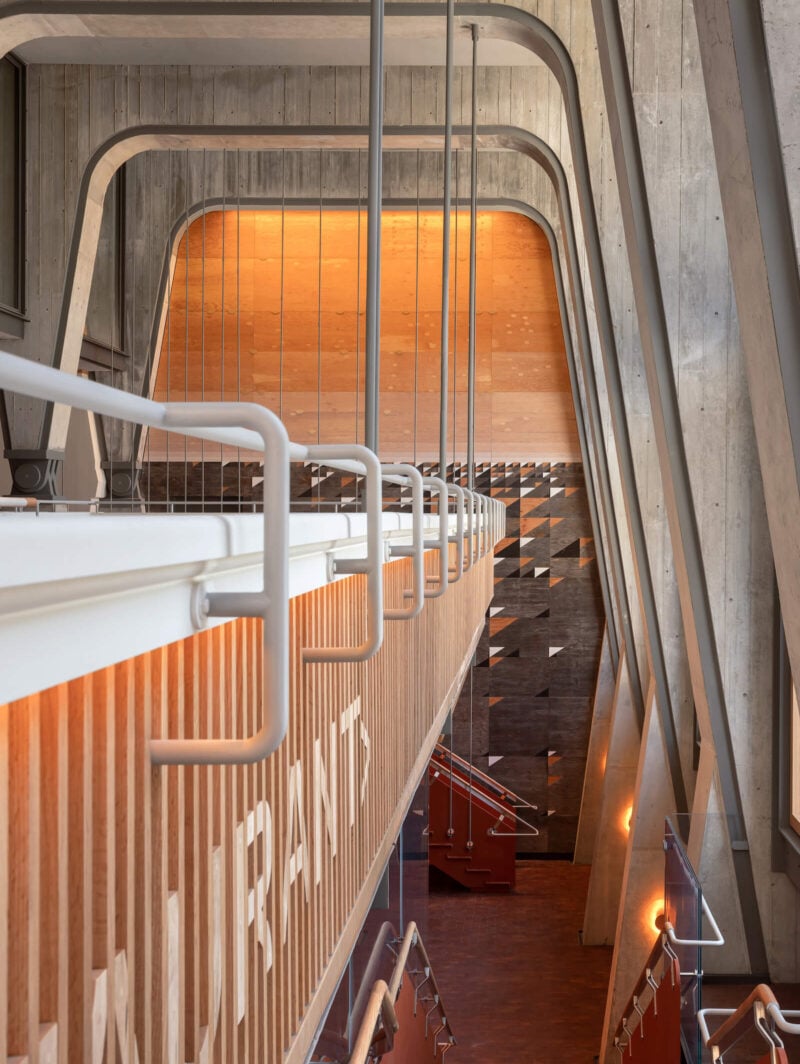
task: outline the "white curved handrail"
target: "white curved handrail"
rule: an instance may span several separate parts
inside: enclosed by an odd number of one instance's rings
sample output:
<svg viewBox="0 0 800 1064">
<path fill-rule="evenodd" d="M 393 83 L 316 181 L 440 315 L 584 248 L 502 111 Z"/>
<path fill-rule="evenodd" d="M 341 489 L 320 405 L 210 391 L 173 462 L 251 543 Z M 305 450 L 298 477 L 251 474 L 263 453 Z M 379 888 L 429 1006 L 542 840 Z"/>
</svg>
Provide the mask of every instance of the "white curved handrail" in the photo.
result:
<svg viewBox="0 0 800 1064">
<path fill-rule="evenodd" d="M 425 599 L 444 595 L 448 582 L 448 542 L 457 543 L 456 580 L 463 572 L 465 490 L 435 477 L 422 477 L 412 465 L 396 464 L 382 468 L 374 452 L 358 445 L 300 445 L 291 442 L 281 421 L 269 410 L 254 403 L 160 403 L 0 351 L 0 389 L 155 428 L 264 454 L 264 529 L 263 588 L 257 592 L 208 592 L 199 604 L 199 612 L 216 617 L 261 617 L 264 623 L 263 693 L 265 724 L 255 735 L 237 739 L 150 739 L 150 754 L 153 764 L 245 764 L 262 760 L 278 747 L 288 728 L 289 623 L 288 566 L 289 465 L 293 461 L 311 461 L 366 476 L 367 550 L 365 558 L 334 560 L 334 573 L 361 573 L 367 576 L 367 636 L 359 646 L 303 648 L 304 662 L 367 661 L 382 645 L 384 619 L 409 619 L 419 614 Z M 414 584 L 408 609 L 383 611 L 382 477 L 412 485 L 412 547 L 391 548 L 389 553 L 414 557 Z M 479 514 L 475 531 L 479 559 L 493 540 L 498 513 L 495 501 L 476 494 L 473 499 Z M 439 525 L 436 541 L 423 538 L 422 493 L 425 489 L 438 495 Z M 423 552 L 427 546 L 439 551 L 439 571 L 433 588 L 425 588 Z M 456 496 L 458 506 L 455 538 L 448 535 L 448 494 Z"/>
<path fill-rule="evenodd" d="M 426 545 L 438 550 L 439 556 L 439 570 L 435 588 L 425 588 L 425 598 L 431 598 L 440 597 L 446 591 L 448 583 L 447 575 L 448 567 L 448 487 L 443 479 L 433 476 L 425 476 L 422 481 L 425 488 L 437 494 L 438 498 L 439 526 L 436 540 L 425 540 Z"/>
<path fill-rule="evenodd" d="M 389 476 L 397 476 L 410 485 L 412 494 L 412 542 L 410 546 L 390 546 L 389 551 L 391 557 L 412 557 L 412 589 L 404 595 L 411 598 L 411 604 L 406 608 L 397 608 L 384 610 L 384 620 L 406 620 L 418 616 L 424 605 L 425 579 L 424 569 L 423 478 L 419 471 L 412 465 L 405 463 L 382 464 L 382 473 L 385 480 Z"/>
<path fill-rule="evenodd" d="M 456 500 L 456 514 L 457 522 L 455 535 L 448 535 L 448 542 L 456 545 L 456 561 L 454 567 L 448 567 L 448 583 L 457 583 L 464 571 L 464 534 L 465 500 L 464 489 L 457 485 L 447 484 L 448 496 L 453 496 Z"/>
</svg>

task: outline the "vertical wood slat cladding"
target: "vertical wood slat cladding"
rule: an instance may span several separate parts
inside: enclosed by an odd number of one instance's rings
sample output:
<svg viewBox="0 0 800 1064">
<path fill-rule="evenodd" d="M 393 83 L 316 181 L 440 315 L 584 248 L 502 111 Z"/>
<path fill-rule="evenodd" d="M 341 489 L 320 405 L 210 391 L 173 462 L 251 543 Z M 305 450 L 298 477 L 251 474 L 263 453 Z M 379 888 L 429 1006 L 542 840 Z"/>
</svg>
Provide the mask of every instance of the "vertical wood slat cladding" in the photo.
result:
<svg viewBox="0 0 800 1064">
<path fill-rule="evenodd" d="M 383 649 L 367 664 L 303 665 L 302 646 L 360 641 L 364 626 L 364 577 L 356 576 L 291 600 L 291 716 L 288 736 L 277 752 L 256 767 L 150 767 L 148 736 L 245 736 L 261 726 L 261 621 L 239 619 L 1 708 L 0 716 L 0 902 L 7 900 L 0 937 L 0 1059 L 18 1056 L 34 1062 L 223 1062 L 280 1061 L 293 1040 L 375 860 L 414 764 L 483 621 L 492 586 L 492 557 L 486 557 L 412 622 L 388 623 Z M 398 604 L 411 578 L 411 560 L 402 559 L 385 567 L 387 604 Z M 339 815 L 327 818 L 321 795 Z"/>
</svg>

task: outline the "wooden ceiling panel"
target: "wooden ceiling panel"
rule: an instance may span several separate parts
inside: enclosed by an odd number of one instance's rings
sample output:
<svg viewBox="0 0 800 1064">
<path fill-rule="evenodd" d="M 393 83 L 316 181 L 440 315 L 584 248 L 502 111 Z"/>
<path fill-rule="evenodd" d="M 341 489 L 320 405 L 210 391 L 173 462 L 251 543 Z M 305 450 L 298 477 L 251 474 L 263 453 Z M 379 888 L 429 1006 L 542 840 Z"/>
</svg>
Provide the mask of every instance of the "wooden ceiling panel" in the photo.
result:
<svg viewBox="0 0 800 1064">
<path fill-rule="evenodd" d="M 349 211 L 232 210 L 211 212 L 193 223 L 177 248 L 169 305 L 153 392 L 159 399 L 242 399 L 259 402 L 282 414 L 292 438 L 303 442 L 363 440 L 366 261 L 366 212 Z M 478 218 L 476 352 L 476 456 L 481 460 L 575 460 L 580 458 L 549 248 L 537 225 L 517 214 L 484 212 Z M 442 225 L 439 211 L 413 211 L 385 211 L 382 236 L 381 387 L 380 434 L 384 458 L 436 459 L 438 448 Z M 452 217 L 451 244 L 449 395 L 449 454 L 455 425 L 456 455 L 463 458 L 466 449 L 469 217 L 464 209 Z"/>
</svg>

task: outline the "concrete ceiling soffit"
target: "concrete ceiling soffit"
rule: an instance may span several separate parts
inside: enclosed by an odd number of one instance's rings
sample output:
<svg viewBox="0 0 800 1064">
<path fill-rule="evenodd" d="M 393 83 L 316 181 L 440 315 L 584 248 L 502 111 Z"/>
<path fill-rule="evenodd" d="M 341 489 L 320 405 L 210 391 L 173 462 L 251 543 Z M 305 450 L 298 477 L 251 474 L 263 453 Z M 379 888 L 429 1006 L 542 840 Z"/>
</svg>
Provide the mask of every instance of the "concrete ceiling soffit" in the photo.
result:
<svg viewBox="0 0 800 1064">
<path fill-rule="evenodd" d="M 369 28 L 368 4 L 343 2 L 307 3 L 272 3 L 267 0 L 129 0 L 44 0 L 10 0 L 0 6 L 0 55 L 13 50 L 27 62 L 240 65 L 274 66 L 309 65 L 368 66 Z M 526 12 L 503 5 L 479 2 L 458 4 L 454 45 L 456 65 L 471 64 L 471 26 L 476 23 L 481 31 L 480 64 L 489 66 L 536 65 L 545 58 L 530 39 L 530 23 L 539 21 Z M 445 4 L 389 3 L 387 7 L 385 65 L 444 65 Z"/>
</svg>

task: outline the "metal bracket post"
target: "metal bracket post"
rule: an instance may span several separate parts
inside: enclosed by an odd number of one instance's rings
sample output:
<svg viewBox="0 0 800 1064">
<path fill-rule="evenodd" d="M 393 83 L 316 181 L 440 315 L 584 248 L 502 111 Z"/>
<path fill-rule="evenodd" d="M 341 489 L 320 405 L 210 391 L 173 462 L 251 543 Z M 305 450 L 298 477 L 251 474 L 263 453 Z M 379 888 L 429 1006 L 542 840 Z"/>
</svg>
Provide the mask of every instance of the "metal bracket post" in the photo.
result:
<svg viewBox="0 0 800 1064">
<path fill-rule="evenodd" d="M 390 557 L 413 557 L 412 576 L 413 586 L 410 591 L 405 591 L 403 596 L 412 599 L 411 605 L 403 609 L 389 609 L 384 611 L 384 620 L 407 620 L 419 615 L 424 605 L 425 582 L 424 567 L 423 491 L 423 483 L 422 476 L 414 466 L 406 463 L 382 464 L 382 473 L 406 477 L 412 492 L 412 546 L 389 546 Z"/>
<path fill-rule="evenodd" d="M 302 648 L 302 660 L 307 663 L 340 662 L 363 662 L 372 657 L 381 646 L 383 637 L 383 573 L 384 549 L 382 531 L 382 491 L 380 463 L 374 453 L 367 447 L 356 445 L 314 445 L 307 448 L 307 460 L 325 463 L 330 461 L 353 460 L 364 465 L 366 478 L 367 538 L 367 554 L 365 558 L 353 559 L 336 559 L 334 563 L 335 574 L 367 574 L 367 637 L 361 644 L 353 646 Z"/>
<path fill-rule="evenodd" d="M 466 525 L 464 536 L 467 545 L 464 551 L 464 571 L 470 570 L 474 562 L 474 533 L 475 525 L 474 521 L 475 501 L 475 492 L 467 488 L 462 490 L 464 494 L 466 509 Z"/>
<path fill-rule="evenodd" d="M 447 585 L 448 551 L 448 518 L 447 485 L 440 477 L 426 476 L 423 480 L 423 485 L 426 489 L 436 493 L 438 497 L 439 523 L 438 535 L 435 540 L 424 540 L 424 544 L 439 551 L 439 573 L 434 588 L 425 588 L 425 598 L 433 598 L 441 596 L 445 592 Z"/>
<path fill-rule="evenodd" d="M 667 920 L 664 924 L 664 931 L 672 946 L 721 946 L 725 944 L 725 940 L 705 898 L 701 897 L 702 909 L 710 924 L 715 937 L 711 939 L 683 939 L 676 936 L 673 925 Z"/>
<path fill-rule="evenodd" d="M 260 434 L 264 448 L 264 537 L 263 590 L 259 592 L 217 593 L 207 595 L 206 610 L 210 616 L 263 617 L 263 705 L 266 722 L 256 735 L 243 739 L 151 739 L 148 747 L 153 764 L 248 764 L 258 762 L 271 754 L 283 740 L 288 726 L 289 696 L 289 613 L 288 566 L 289 527 L 289 439 L 282 422 L 270 411 L 254 404 L 230 403 L 166 404 L 163 426 L 181 431 L 194 428 L 245 427 Z"/>
<path fill-rule="evenodd" d="M 448 534 L 448 543 L 456 544 L 456 562 L 454 567 L 450 567 L 448 562 L 448 578 L 450 583 L 458 582 L 463 572 L 464 566 L 464 527 L 465 505 L 464 489 L 454 484 L 447 484 L 447 495 L 456 498 L 456 533 L 452 536 Z"/>
</svg>

